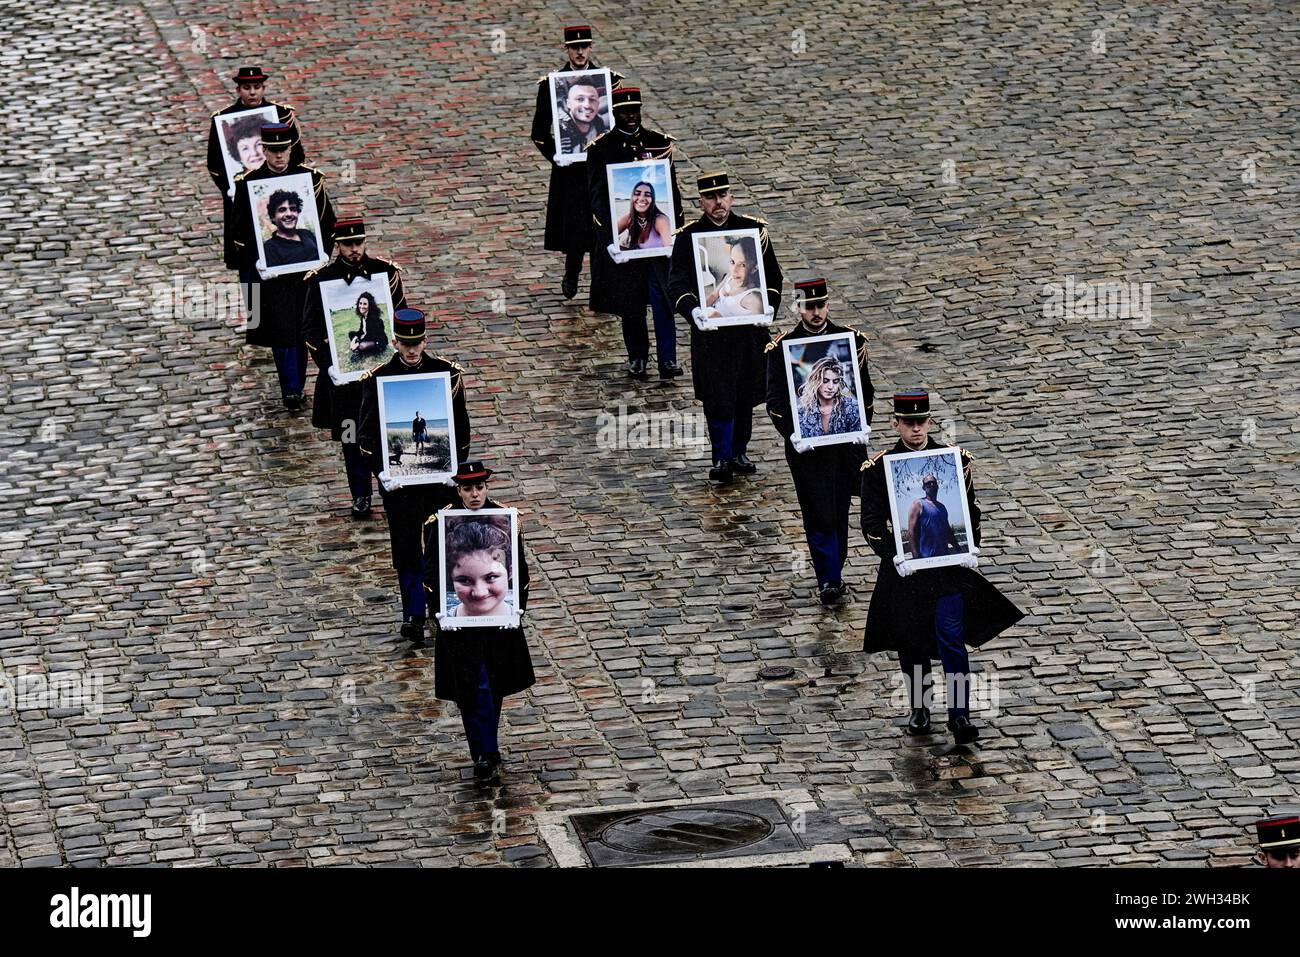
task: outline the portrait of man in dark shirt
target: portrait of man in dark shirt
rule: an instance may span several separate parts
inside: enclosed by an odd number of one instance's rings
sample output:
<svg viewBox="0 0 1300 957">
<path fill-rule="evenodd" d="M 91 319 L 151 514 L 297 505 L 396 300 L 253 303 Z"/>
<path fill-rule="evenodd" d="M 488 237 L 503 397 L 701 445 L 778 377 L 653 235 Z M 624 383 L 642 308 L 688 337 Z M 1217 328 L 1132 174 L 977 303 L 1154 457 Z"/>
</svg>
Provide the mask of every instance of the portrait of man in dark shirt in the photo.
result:
<svg viewBox="0 0 1300 957">
<path fill-rule="evenodd" d="M 302 211 L 303 202 L 297 193 L 287 190 L 275 190 L 268 199 L 267 212 L 276 231 L 264 242 L 265 266 L 272 267 L 295 263 L 316 261 L 319 257 L 319 247 L 313 233 L 309 230 L 297 228 L 297 224 Z"/>
</svg>

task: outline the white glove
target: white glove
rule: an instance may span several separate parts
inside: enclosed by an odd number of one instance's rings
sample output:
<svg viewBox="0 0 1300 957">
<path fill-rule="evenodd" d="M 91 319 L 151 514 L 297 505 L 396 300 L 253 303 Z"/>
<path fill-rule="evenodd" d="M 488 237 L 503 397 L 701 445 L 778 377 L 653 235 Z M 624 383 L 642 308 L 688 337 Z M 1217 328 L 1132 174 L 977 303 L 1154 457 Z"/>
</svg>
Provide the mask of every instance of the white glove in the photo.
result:
<svg viewBox="0 0 1300 957">
<path fill-rule="evenodd" d="M 896 554 L 893 558 L 893 562 L 900 577 L 909 577 L 915 570 L 904 556 Z"/>
<path fill-rule="evenodd" d="M 978 567 L 978 557 L 980 550 L 976 547 L 972 546 L 970 550 L 969 554 L 965 555 L 958 564 L 962 567 L 968 568 L 973 570 Z"/>
<path fill-rule="evenodd" d="M 865 446 L 869 446 L 870 431 L 870 427 L 864 427 L 864 434 L 855 438 L 851 444 L 856 444 Z"/>
<path fill-rule="evenodd" d="M 396 476 L 392 476 L 385 470 L 380 473 L 378 477 L 384 490 L 389 492 L 394 491 L 403 487 L 403 482 L 402 478 Z"/>
<path fill-rule="evenodd" d="M 628 260 L 627 252 L 612 243 L 607 246 L 608 253 L 615 263 L 620 264 L 626 263 Z"/>
<path fill-rule="evenodd" d="M 798 453 L 804 453 L 813 447 L 804 439 L 796 439 L 792 437 L 791 442 L 793 446 Z"/>
<path fill-rule="evenodd" d="M 703 331 L 714 328 L 712 321 L 706 318 L 704 308 L 699 305 L 692 310 L 691 315 L 696 327 Z"/>
<path fill-rule="evenodd" d="M 450 477 L 445 479 L 443 484 L 450 488 L 456 488 L 458 484 L 454 478 L 455 477 Z"/>
<path fill-rule="evenodd" d="M 341 386 L 345 384 L 343 380 L 336 371 L 335 367 L 332 365 L 328 367 L 327 373 L 330 380 L 335 386 Z"/>
<path fill-rule="evenodd" d="M 555 164 L 562 167 L 566 167 L 578 161 L 576 154 L 556 154 L 553 158 Z"/>
</svg>

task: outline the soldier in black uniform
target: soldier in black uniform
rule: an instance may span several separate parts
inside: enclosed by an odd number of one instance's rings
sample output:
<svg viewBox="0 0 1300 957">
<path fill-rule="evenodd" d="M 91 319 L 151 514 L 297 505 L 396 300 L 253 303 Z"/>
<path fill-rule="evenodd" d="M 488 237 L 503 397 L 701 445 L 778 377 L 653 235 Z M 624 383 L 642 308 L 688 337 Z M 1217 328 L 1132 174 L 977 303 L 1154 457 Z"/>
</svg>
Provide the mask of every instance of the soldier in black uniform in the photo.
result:
<svg viewBox="0 0 1300 957">
<path fill-rule="evenodd" d="M 232 215 L 227 219 L 226 240 L 226 266 L 240 271 L 241 279 L 249 284 L 250 317 L 246 331 L 246 341 L 250 344 L 270 347 L 274 355 L 284 406 L 291 411 L 301 410 L 305 404 L 306 348 L 302 338 L 302 318 L 306 289 L 303 273 L 294 273 L 260 280 L 256 271 L 258 253 L 255 232 L 260 227 L 253 216 L 247 183 L 280 176 L 307 173 L 311 178 L 317 217 L 328 254 L 332 251 L 335 214 L 326 191 L 323 175 L 313 167 L 291 164 L 290 150 L 295 138 L 293 128 L 283 123 L 263 126 L 262 139 L 266 162 L 252 172 L 236 175 L 236 194 Z"/>
<path fill-rule="evenodd" d="M 389 527 L 393 564 L 398 576 L 403 608 L 402 636 L 414 642 L 422 641 L 426 622 L 425 573 L 421 536 L 422 526 L 431 514 L 453 499 L 449 487 L 433 484 L 404 485 L 399 477 L 390 477 L 382 457 L 381 428 L 376 380 L 383 377 L 434 372 L 449 372 L 452 392 L 452 413 L 457 444 L 457 462 L 465 461 L 469 454 L 471 432 L 465 397 L 463 370 L 456 362 L 426 353 L 425 316 L 420 310 L 406 308 L 395 312 L 393 345 L 397 353 L 386 362 L 367 372 L 361 381 L 359 444 L 372 472 L 380 478 L 381 492 Z"/>
<path fill-rule="evenodd" d="M 795 430 L 795 416 L 791 409 L 783 343 L 832 334 L 850 332 L 854 334 L 856 360 L 862 389 L 861 400 L 867 427 L 872 421 L 874 389 L 868 370 L 866 337 L 858 330 L 829 322 L 829 292 L 825 278 L 795 283 L 800 320 L 790 331 L 783 333 L 767 346 L 767 411 L 777 431 L 784 437 L 785 456 L 791 471 L 822 603 L 829 606 L 841 600 L 847 592 L 840 575 L 847 556 L 851 497 L 858 493 L 861 466 L 866 457 L 866 444 L 850 443 L 797 448 L 792 441 Z"/>
<path fill-rule="evenodd" d="M 386 271 L 394 310 L 407 308 L 399 267 L 391 261 L 366 254 L 366 226 L 360 217 L 337 219 L 332 233 L 339 254 L 332 262 L 308 274 L 304 279 L 307 287 L 304 300 L 302 337 L 318 368 L 312 414 L 312 426 L 330 430 L 331 439 L 341 442 L 345 470 L 352 499 L 351 514 L 359 518 L 371 513 L 372 482 L 370 469 L 357 444 L 361 391 L 360 381 L 336 382 L 326 332 L 326 318 L 320 293 L 320 283 L 340 279 L 351 285 L 358 277 L 368 280 L 377 273 Z"/>
<path fill-rule="evenodd" d="M 576 297 L 583 257 L 591 248 L 592 234 L 586 172 L 580 164 L 560 165 L 553 160 L 557 152 L 552 123 L 553 107 L 550 97 L 548 76 L 543 76 L 538 83 L 531 139 L 551 166 L 544 241 L 544 249 L 564 252 L 566 256 L 562 292 L 567 300 Z M 565 27 L 564 39 L 567 61 L 557 72 L 571 72 L 598 68 L 592 55 L 592 31 L 589 25 Z M 611 81 L 616 88 L 622 80 L 622 75 L 611 70 Z"/>
<path fill-rule="evenodd" d="M 946 448 L 928 437 L 932 421 L 928 392 L 917 391 L 896 394 L 893 399 L 894 425 L 900 440 L 891 448 L 868 459 L 862 467 L 861 526 L 869 546 L 882 559 L 866 620 L 864 652 L 897 651 L 901 670 L 906 678 L 912 713 L 906 730 L 917 735 L 930 734 L 930 665 L 937 652 L 947 677 L 948 727 L 958 744 L 973 742 L 980 733 L 968 716 L 969 666 L 966 646 L 978 647 L 1019 621 L 1024 614 L 976 571 L 976 555 L 968 555 L 964 565 L 913 570 L 896 552 L 885 472 L 889 465 L 880 461 L 884 455 Z M 980 541 L 980 511 L 975 501 L 969 452 L 960 451 L 975 553 Z"/>
<path fill-rule="evenodd" d="M 649 351 L 645 312 L 649 303 L 654 319 L 659 375 L 668 380 L 683 373 L 676 361 L 676 327 L 668 296 L 668 257 L 637 258 L 624 261 L 620 250 L 613 246 L 606 167 L 611 164 L 651 159 L 668 159 L 670 164 L 675 222 L 682 222 L 682 208 L 673 160 L 673 137 L 641 125 L 641 96 L 639 88 L 622 87 L 613 93 L 615 128 L 591 143 L 586 152 L 591 212 L 595 231 L 592 255 L 591 309 L 619 315 L 629 362 L 629 375 L 636 379 L 646 379 Z"/>
<path fill-rule="evenodd" d="M 523 627 L 476 627 L 445 630 L 434 624 L 435 697 L 457 702 L 461 712 L 477 780 L 487 780 L 497 775 L 502 762 L 497 736 L 503 697 L 523 691 L 536 681 Z M 478 461 L 465 462 L 454 477 L 459 500 L 444 507 L 424 522 L 424 543 L 427 601 L 438 607 L 440 589 L 445 587 L 439 576 L 438 550 L 442 532 L 439 517 L 447 509 L 503 508 L 487 495 L 487 483 L 493 472 Z M 528 602 L 529 574 L 521 528 L 518 538 L 517 569 L 519 584 L 519 614 L 524 615 Z"/>
<path fill-rule="evenodd" d="M 249 110 L 264 106 L 270 106 L 275 108 L 279 122 L 296 127 L 296 116 L 294 110 L 286 106 L 271 102 L 264 97 L 265 83 L 268 77 L 258 66 L 240 67 L 232 78 L 236 85 L 238 95 L 234 103 L 217 112 L 212 114 L 207 151 L 207 169 L 216 187 L 220 190 L 228 219 L 232 203 L 230 187 L 222 154 L 226 151 L 226 146 L 220 134 L 216 116 Z M 295 140 L 289 160 L 290 165 L 302 165 L 305 161 L 305 155 L 300 138 Z"/>
<path fill-rule="evenodd" d="M 700 328 L 705 316 L 698 298 L 692 236 L 698 233 L 759 229 L 769 316 L 773 316 L 781 301 L 782 275 L 764 220 L 737 215 L 731 211 L 733 199 L 727 174 L 719 172 L 703 175 L 697 180 L 703 216 L 678 231 L 670 264 L 669 291 L 676 311 L 691 324 L 692 377 L 695 395 L 703 404 L 712 443 L 711 479 L 727 485 L 736 473 L 753 474 L 758 469 L 746 454 L 752 431 L 752 408 L 766 398 L 766 371 L 764 350 L 771 337 L 766 326 L 731 326 L 708 330 Z"/>
</svg>

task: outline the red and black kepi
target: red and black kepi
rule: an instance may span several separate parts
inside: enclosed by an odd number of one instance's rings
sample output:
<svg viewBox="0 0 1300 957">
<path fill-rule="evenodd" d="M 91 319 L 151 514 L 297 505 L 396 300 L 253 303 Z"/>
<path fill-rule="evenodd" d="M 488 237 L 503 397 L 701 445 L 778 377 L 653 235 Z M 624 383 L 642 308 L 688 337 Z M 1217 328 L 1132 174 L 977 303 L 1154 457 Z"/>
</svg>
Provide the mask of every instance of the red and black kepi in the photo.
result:
<svg viewBox="0 0 1300 957">
<path fill-rule="evenodd" d="M 364 221 L 361 217 L 338 218 L 334 225 L 332 236 L 335 242 L 365 240 L 366 236 Z"/>
<path fill-rule="evenodd" d="M 621 87 L 614 90 L 612 94 L 612 105 L 615 110 L 624 107 L 642 107 L 641 91 L 639 87 Z"/>
<path fill-rule="evenodd" d="M 893 416 L 900 419 L 928 419 L 931 415 L 929 394 L 924 390 L 911 390 L 897 393 L 893 397 Z"/>
<path fill-rule="evenodd" d="M 1259 844 L 1263 850 L 1300 845 L 1300 816 L 1290 815 L 1267 818 L 1255 823 Z"/>
<path fill-rule="evenodd" d="M 265 82 L 269 76 L 263 72 L 260 66 L 245 66 L 238 68 L 237 73 L 231 77 L 237 83 Z"/>
<path fill-rule="evenodd" d="M 795 282 L 796 299 L 803 308 L 811 308 L 828 300 L 828 287 L 825 278 L 819 278 Z"/>
<path fill-rule="evenodd" d="M 424 341 L 426 332 L 425 313 L 417 309 L 404 308 L 395 311 L 393 326 L 395 339 L 406 342 L 419 342 Z"/>
<path fill-rule="evenodd" d="M 564 27 L 564 41 L 565 45 L 587 45 L 592 43 L 592 28 L 588 25 L 575 25 Z"/>
<path fill-rule="evenodd" d="M 486 468 L 481 461 L 472 460 L 461 464 L 453 478 L 458 484 L 466 484 L 486 480 L 493 474 L 493 470 Z"/>
<path fill-rule="evenodd" d="M 270 123 L 261 125 L 261 141 L 264 148 L 282 149 L 291 147 L 295 140 L 295 132 L 293 127 L 287 124 L 279 123 Z"/>
</svg>

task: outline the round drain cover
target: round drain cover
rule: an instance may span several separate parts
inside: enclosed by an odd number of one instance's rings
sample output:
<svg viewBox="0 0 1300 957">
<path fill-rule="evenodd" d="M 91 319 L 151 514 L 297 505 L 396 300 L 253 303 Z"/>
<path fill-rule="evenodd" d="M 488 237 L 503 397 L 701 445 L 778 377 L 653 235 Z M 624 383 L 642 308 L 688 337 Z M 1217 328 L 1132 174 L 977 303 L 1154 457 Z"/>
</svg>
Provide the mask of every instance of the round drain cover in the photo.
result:
<svg viewBox="0 0 1300 957">
<path fill-rule="evenodd" d="M 679 855 L 713 853 L 743 847 L 765 839 L 773 833 L 773 825 L 759 815 L 727 809 L 703 808 L 652 811 L 619 820 L 607 827 L 600 836 L 601 843 L 618 850 L 642 855 L 665 854 Z"/>
<path fill-rule="evenodd" d="M 758 672 L 759 677 L 765 680 L 779 680 L 788 678 L 794 675 L 794 669 L 788 666 L 778 666 L 766 666 Z"/>
</svg>

